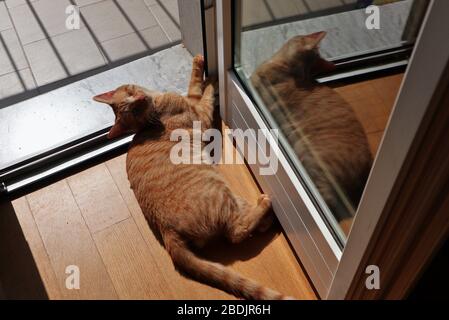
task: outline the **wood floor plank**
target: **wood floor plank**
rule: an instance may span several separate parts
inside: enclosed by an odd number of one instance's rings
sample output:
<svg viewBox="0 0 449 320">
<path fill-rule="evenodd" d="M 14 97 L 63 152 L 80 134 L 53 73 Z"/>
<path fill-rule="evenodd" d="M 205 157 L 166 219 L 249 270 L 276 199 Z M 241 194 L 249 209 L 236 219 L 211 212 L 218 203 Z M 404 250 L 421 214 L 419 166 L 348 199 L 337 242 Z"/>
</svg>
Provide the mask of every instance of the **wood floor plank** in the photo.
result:
<svg viewBox="0 0 449 320">
<path fill-rule="evenodd" d="M 305 274 L 305 273 L 294 256 L 283 233 L 277 233 L 271 243 L 250 260 L 236 262 L 233 267 L 242 274 L 248 277 L 256 280 L 261 284 L 276 290 L 286 295 L 294 297 L 303 300 L 311 300 L 318 299 Z"/>
<path fill-rule="evenodd" d="M 399 74 L 393 75 L 372 80 L 371 84 L 383 101 L 386 108 L 383 113 L 390 114 L 391 112 L 397 97 L 399 91 L 403 81 L 404 75 L 403 73 Z"/>
<path fill-rule="evenodd" d="M 380 132 L 368 134 L 368 140 L 370 147 L 371 153 L 372 151 L 373 156 L 375 156 L 379 148 L 381 141 L 385 132 L 381 131 Z"/>
<path fill-rule="evenodd" d="M 347 86 L 350 88 L 342 87 L 336 89 L 345 100 L 351 105 L 366 131 L 368 133 L 384 130 L 386 123 L 380 124 L 374 120 L 381 117 L 385 118 L 385 108 L 384 101 L 369 83 L 358 83 Z"/>
<path fill-rule="evenodd" d="M 65 179 L 45 188 L 32 193 L 26 196 L 33 216 L 49 257 L 63 297 L 73 299 L 113 299 L 118 297 L 94 242 L 68 185 Z M 71 265 L 79 266 L 80 273 L 80 290 L 68 290 L 65 284 L 67 275 L 66 268 Z M 43 263 L 39 260 L 38 264 Z"/>
<path fill-rule="evenodd" d="M 269 244 L 269 248 L 262 251 L 261 255 L 257 255 L 268 239 L 276 234 L 272 233 L 268 237 L 264 236 L 251 243 L 236 247 L 225 244 L 218 250 L 224 255 L 240 256 L 243 261 L 233 261 L 233 266 L 243 274 L 271 287 L 278 286 L 280 290 L 299 298 L 308 299 L 316 298 L 303 271 L 297 262 L 284 236 L 281 234 Z M 204 299 L 211 299 L 230 298 L 232 297 L 219 291 L 184 278 L 175 271 L 167 254 L 163 248 L 157 241 L 148 226 L 129 186 L 125 170 L 125 155 L 108 161 L 107 165 L 121 191 L 124 198 L 128 203 L 133 215 L 138 222 L 139 227 L 153 253 L 159 257 L 159 263 L 160 267 L 166 275 L 178 295 L 177 298 Z M 242 165 L 227 165 L 219 166 L 219 170 L 223 173 L 234 191 L 255 203 L 260 193 L 246 166 Z M 245 251 L 241 255 L 230 252 L 232 249 Z M 290 274 L 288 281 L 283 281 L 285 274 Z M 276 285 L 276 282 L 284 282 L 288 285 Z M 223 262 L 223 257 L 219 257 L 218 262 Z M 247 254 L 252 255 L 251 259 L 244 255 Z M 272 254 L 276 256 L 274 260 Z"/>
<path fill-rule="evenodd" d="M 248 252 L 247 256 L 242 259 L 237 259 L 231 266 L 244 275 L 255 280 L 268 287 L 275 289 L 284 294 L 292 296 L 299 299 L 316 299 L 316 295 L 313 290 L 306 276 L 304 271 L 299 264 L 282 231 L 281 227 L 277 224 L 268 232 L 264 234 L 257 234 L 243 244 L 236 246 L 229 246 L 238 251 Z M 255 204 L 258 198 L 261 193 L 250 172 L 245 164 L 238 164 L 228 165 L 224 164 L 219 166 L 219 169 L 224 176 L 234 193 L 240 195 L 250 202 Z M 226 146 L 232 146 L 232 142 L 227 138 L 224 142 Z M 235 148 L 224 148 L 234 153 L 238 153 Z"/>
<path fill-rule="evenodd" d="M 173 295 L 167 282 L 157 266 L 157 259 L 153 257 L 151 251 L 134 222 L 134 220 L 130 221 L 131 215 L 128 207 L 106 164 L 102 164 L 69 178 L 69 184 L 73 191 L 75 198 L 85 217 L 91 222 L 89 225 L 97 246 L 120 298 L 127 299 L 154 299 L 164 297 L 171 298 Z M 129 190 L 129 182 L 125 180 L 125 185 Z"/>
<path fill-rule="evenodd" d="M 146 243 L 142 237 L 133 219 L 130 218 L 123 221 L 94 234 L 94 239 L 119 296 L 122 299 L 171 299 L 173 296 L 167 281 L 157 266 L 156 260 L 151 253 Z"/>
<path fill-rule="evenodd" d="M 197 299 L 234 299 L 231 295 L 181 276 L 174 268 L 170 258 L 149 227 L 129 185 L 125 168 L 125 154 L 102 164 L 94 167 L 17 200 L 13 204 L 41 276 L 51 299 L 65 298 L 84 299 L 132 298 Z M 304 271 L 295 256 L 279 226 L 263 234 L 257 234 L 240 245 L 231 245 L 225 241 L 213 245 L 202 252 L 206 257 L 229 266 L 242 274 L 255 280 L 266 286 L 300 299 L 316 299 L 315 295 Z M 368 137 L 373 153 L 377 150 L 399 87 L 402 79 L 402 75 L 388 77 L 386 81 L 364 82 L 336 89 L 354 106 L 365 128 L 369 129 Z M 254 204 L 261 192 L 245 164 L 237 165 L 219 165 L 218 169 L 224 176 L 233 191 Z M 65 288 L 65 267 L 72 264 L 79 265 L 81 273 L 81 291 L 70 291 Z M 230 141 L 226 141 L 231 147 L 231 152 L 236 152 Z"/>
<path fill-rule="evenodd" d="M 404 74 L 400 74 L 392 75 L 375 79 L 368 80 L 334 88 L 352 107 L 363 126 L 367 134 L 371 150 L 374 156 L 376 154 L 382 137 L 387 125 L 403 79 Z"/>
<path fill-rule="evenodd" d="M 86 170 L 67 179 L 76 201 L 91 232 L 95 233 L 130 217 L 129 212 L 105 164 L 101 164 Z"/>
<path fill-rule="evenodd" d="M 26 197 L 22 197 L 12 202 L 13 207 L 21 227 L 26 240 L 27 241 L 35 261 L 40 262 L 36 264 L 40 275 L 45 287 L 49 299 L 62 299 L 63 297 L 59 288 L 58 282 L 48 255 L 31 211 Z"/>
<path fill-rule="evenodd" d="M 233 297 L 221 291 L 188 279 L 180 275 L 174 268 L 172 261 L 162 245 L 159 242 L 151 230 L 130 187 L 127 176 L 125 164 L 126 164 L 126 155 L 122 155 L 107 162 L 106 164 L 123 197 L 140 232 L 153 256 L 157 257 L 156 262 L 158 266 L 160 274 L 168 280 L 168 287 L 164 290 L 169 290 L 175 299 L 231 299 Z"/>
</svg>

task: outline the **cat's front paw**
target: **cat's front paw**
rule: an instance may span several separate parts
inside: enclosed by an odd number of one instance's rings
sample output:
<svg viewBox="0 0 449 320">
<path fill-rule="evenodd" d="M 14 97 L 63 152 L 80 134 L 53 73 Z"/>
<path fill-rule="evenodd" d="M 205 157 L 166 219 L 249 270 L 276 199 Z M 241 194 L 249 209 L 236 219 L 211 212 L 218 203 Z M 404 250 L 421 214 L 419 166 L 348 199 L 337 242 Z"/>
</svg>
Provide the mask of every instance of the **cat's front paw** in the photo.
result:
<svg viewBox="0 0 449 320">
<path fill-rule="evenodd" d="M 269 196 L 265 194 L 261 194 L 259 198 L 257 204 L 258 207 L 260 207 L 266 212 L 265 215 L 259 223 L 257 230 L 260 232 L 265 232 L 270 228 L 274 221 L 274 218 L 271 210 L 270 209 L 272 205 L 272 204 L 271 200 Z"/>
<path fill-rule="evenodd" d="M 204 62 L 205 64 L 204 56 L 200 54 L 199 54 L 194 57 L 193 62 L 194 66 L 201 69 L 202 71 L 204 68 Z"/>
</svg>

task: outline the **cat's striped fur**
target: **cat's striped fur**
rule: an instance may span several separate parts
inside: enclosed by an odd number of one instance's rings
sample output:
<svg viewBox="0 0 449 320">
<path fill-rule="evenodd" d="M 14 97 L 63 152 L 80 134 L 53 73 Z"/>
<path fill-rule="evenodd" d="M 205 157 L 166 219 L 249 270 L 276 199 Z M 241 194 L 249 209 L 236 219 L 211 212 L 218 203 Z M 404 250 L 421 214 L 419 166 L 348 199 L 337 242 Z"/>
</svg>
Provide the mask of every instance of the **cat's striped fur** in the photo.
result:
<svg viewBox="0 0 449 320">
<path fill-rule="evenodd" d="M 210 262 L 199 257 L 190 250 L 190 245 L 202 245 L 216 236 L 225 236 L 233 243 L 241 242 L 270 218 L 269 214 L 271 203 L 268 196 L 262 195 L 256 205 L 251 205 L 233 193 L 215 167 L 207 164 L 191 165 L 184 164 L 174 165 L 170 159 L 170 153 L 176 142 L 170 140 L 170 135 L 173 130 L 181 128 L 192 131 L 193 121 L 201 121 L 203 130 L 212 126 L 214 90 L 213 84 L 203 85 L 203 70 L 204 60 L 200 55 L 194 58 L 192 76 L 187 98 L 173 93 L 154 92 L 132 85 L 122 86 L 116 90 L 97 96 L 94 100 L 110 104 L 116 115 L 116 122 L 109 134 L 111 139 L 128 132 L 137 132 L 127 156 L 127 171 L 131 186 L 142 209 L 153 230 L 160 233 L 165 247 L 178 270 L 197 280 L 219 288 L 237 296 L 249 299 L 284 299 L 283 295 L 273 290 L 266 288 L 220 264 Z"/>
<path fill-rule="evenodd" d="M 289 40 L 271 59 L 259 66 L 252 76 L 251 81 L 292 146 L 300 161 L 323 198 L 339 221 L 351 218 L 360 200 L 372 163 L 372 157 L 364 130 L 350 105 L 334 90 L 316 82 L 315 77 L 319 74 L 333 69 L 334 65 L 320 57 L 318 50 L 319 43 L 326 36 L 325 31 L 305 36 L 297 36 Z"/>
</svg>

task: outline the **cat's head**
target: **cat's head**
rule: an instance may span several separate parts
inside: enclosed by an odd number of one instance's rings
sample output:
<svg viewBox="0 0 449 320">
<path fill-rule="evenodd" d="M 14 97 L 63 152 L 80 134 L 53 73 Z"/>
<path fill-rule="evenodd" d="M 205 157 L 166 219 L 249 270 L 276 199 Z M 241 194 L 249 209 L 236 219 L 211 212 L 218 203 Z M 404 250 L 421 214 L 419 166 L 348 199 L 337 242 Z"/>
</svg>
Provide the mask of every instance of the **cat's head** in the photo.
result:
<svg viewBox="0 0 449 320">
<path fill-rule="evenodd" d="M 115 123 L 108 134 L 108 138 L 111 139 L 127 134 L 137 133 L 149 124 L 157 122 L 157 113 L 154 107 L 154 100 L 160 93 L 150 91 L 135 85 L 124 85 L 114 90 L 98 95 L 93 98 L 96 101 L 110 105 L 114 112 L 115 116 Z"/>
<path fill-rule="evenodd" d="M 307 35 L 300 35 L 292 38 L 275 54 L 274 59 L 285 64 L 291 71 L 306 78 L 313 78 L 320 74 L 328 73 L 335 70 L 335 66 L 333 63 L 322 58 L 319 52 L 319 48 L 320 44 L 326 36 L 327 32 L 321 31 L 323 32 L 318 32 Z"/>
</svg>

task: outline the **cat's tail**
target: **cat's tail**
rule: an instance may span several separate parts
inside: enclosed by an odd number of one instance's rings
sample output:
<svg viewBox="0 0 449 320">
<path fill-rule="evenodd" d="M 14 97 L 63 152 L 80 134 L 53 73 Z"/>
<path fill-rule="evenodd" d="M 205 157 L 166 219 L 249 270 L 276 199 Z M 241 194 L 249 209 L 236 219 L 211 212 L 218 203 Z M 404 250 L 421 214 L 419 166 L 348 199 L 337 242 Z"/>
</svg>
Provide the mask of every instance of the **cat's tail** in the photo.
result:
<svg viewBox="0 0 449 320">
<path fill-rule="evenodd" d="M 252 300 L 289 300 L 294 298 L 285 296 L 271 289 L 262 286 L 252 280 L 243 277 L 236 272 L 220 264 L 201 259 L 194 254 L 188 247 L 186 242 L 175 232 L 170 231 L 163 233 L 164 244 L 174 263 L 176 268 L 180 271 L 185 273 L 196 280 L 210 285 L 239 297 Z"/>
</svg>

